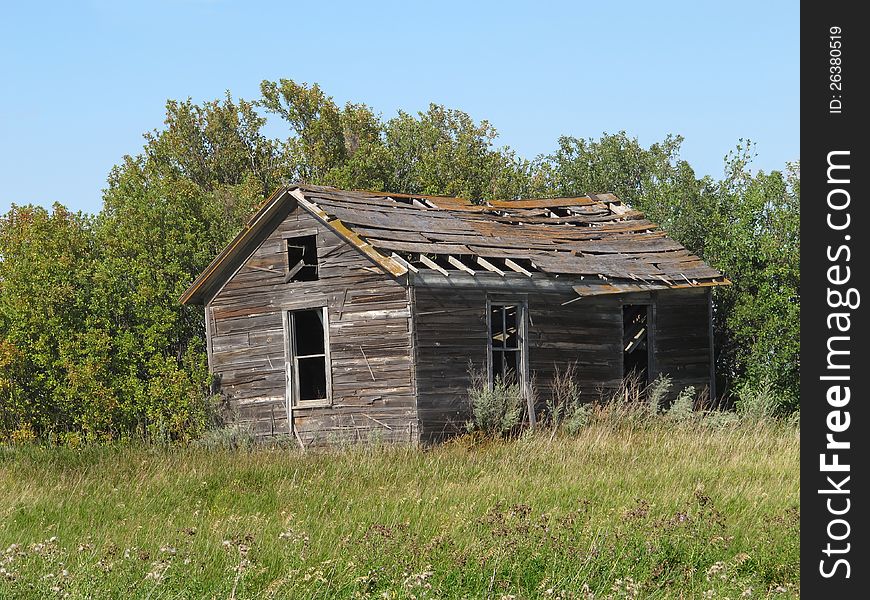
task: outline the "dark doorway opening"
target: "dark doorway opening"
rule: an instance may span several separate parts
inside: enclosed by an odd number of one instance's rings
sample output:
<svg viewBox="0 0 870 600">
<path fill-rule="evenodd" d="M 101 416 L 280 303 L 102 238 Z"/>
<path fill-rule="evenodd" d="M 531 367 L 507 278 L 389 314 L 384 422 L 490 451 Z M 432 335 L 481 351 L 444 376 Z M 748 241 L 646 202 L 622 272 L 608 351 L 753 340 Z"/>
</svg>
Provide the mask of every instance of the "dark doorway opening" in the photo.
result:
<svg viewBox="0 0 870 600">
<path fill-rule="evenodd" d="M 649 368 L 648 315 L 649 309 L 648 305 L 630 305 L 623 305 L 623 378 L 636 378 L 639 384 L 644 385 L 648 383 Z"/>
</svg>

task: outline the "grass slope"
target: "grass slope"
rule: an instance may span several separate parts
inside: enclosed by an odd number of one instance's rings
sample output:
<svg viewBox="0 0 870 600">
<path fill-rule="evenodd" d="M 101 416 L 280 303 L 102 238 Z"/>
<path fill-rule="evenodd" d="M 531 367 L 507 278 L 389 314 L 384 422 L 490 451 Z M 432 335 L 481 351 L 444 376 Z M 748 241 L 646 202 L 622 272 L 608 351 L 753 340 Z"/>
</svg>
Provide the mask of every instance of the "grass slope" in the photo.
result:
<svg viewBox="0 0 870 600">
<path fill-rule="evenodd" d="M 724 430 L 660 424 L 637 427 L 592 425 L 575 437 L 529 436 L 520 440 L 479 444 L 459 441 L 427 451 L 405 448 L 361 448 L 307 453 L 277 448 L 234 453 L 191 448 L 162 450 L 125 447 L 89 447 L 78 450 L 25 447 L 0 449 L 0 598 L 64 597 L 215 598 L 685 598 L 796 597 L 799 593 L 799 441 L 796 429 L 778 425 L 738 426 Z"/>
</svg>

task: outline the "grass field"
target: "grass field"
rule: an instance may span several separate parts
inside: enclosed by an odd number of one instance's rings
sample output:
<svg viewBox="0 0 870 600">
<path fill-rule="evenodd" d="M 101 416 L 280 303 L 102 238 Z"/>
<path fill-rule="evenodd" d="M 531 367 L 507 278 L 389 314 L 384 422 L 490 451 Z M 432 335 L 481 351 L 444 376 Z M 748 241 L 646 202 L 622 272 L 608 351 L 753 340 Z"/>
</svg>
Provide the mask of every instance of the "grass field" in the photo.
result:
<svg viewBox="0 0 870 600">
<path fill-rule="evenodd" d="M 408 448 L 361 448 L 306 452 L 277 448 L 235 452 L 187 448 L 87 447 L 79 450 L 33 447 L 0 448 L 0 598 L 584 598 L 786 598 L 799 596 L 799 437 L 796 428 L 783 425 L 741 425 L 723 430 L 661 423 L 635 427 L 592 425 L 574 437 L 528 436 L 520 440 L 472 444 L 468 439 L 425 451 Z"/>
</svg>

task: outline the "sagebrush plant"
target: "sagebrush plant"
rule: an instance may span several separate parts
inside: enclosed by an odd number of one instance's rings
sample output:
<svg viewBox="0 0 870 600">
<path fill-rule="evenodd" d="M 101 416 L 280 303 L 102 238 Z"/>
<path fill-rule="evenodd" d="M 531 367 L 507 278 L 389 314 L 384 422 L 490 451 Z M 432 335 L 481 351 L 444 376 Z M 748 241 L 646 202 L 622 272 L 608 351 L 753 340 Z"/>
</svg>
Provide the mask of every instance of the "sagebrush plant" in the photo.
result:
<svg viewBox="0 0 870 600">
<path fill-rule="evenodd" d="M 666 414 L 667 418 L 673 421 L 682 422 L 690 420 L 695 417 L 694 407 L 694 403 L 696 395 L 696 391 L 694 386 L 689 386 L 680 391 L 671 406 L 667 409 Z"/>
<path fill-rule="evenodd" d="M 666 375 L 660 374 L 645 388 L 644 392 L 646 396 L 648 412 L 652 415 L 657 415 L 662 411 L 666 397 L 672 386 L 672 381 L 670 377 Z"/>
<path fill-rule="evenodd" d="M 197 446 L 213 450 L 236 450 L 245 449 L 249 450 L 254 448 L 256 444 L 256 438 L 251 427 L 247 425 L 236 424 L 215 427 L 207 430 L 193 442 Z"/>
<path fill-rule="evenodd" d="M 554 365 L 554 374 L 551 393 L 547 400 L 547 418 L 543 423 L 551 428 L 551 437 L 554 437 L 559 430 L 564 429 L 568 434 L 573 435 L 577 434 L 579 430 L 589 424 L 593 410 L 592 402 L 583 402 L 580 385 L 580 375 L 575 361 L 563 368 L 559 364 Z"/>
<path fill-rule="evenodd" d="M 470 385 L 467 390 L 471 418 L 466 424 L 466 428 L 469 432 L 478 431 L 490 436 L 504 436 L 516 430 L 520 423 L 525 402 L 523 391 L 519 384 L 512 383 L 505 378 L 499 376 L 490 384 L 487 373 L 469 366 Z"/>
<path fill-rule="evenodd" d="M 567 414 L 562 423 L 562 426 L 567 433 L 571 435 L 576 435 L 583 428 L 587 426 L 591 423 L 593 414 L 593 405 L 589 403 L 575 405 Z"/>
</svg>

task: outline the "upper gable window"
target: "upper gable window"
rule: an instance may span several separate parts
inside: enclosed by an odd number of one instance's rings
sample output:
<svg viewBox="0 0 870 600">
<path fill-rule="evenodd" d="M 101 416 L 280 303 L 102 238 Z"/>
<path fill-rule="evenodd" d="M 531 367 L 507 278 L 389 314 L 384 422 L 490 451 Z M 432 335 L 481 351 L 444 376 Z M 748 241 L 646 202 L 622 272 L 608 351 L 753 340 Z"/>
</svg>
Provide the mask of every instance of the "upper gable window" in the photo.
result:
<svg viewBox="0 0 870 600">
<path fill-rule="evenodd" d="M 287 239 L 286 238 L 288 263 L 288 269 L 285 282 L 306 281 L 313 281 L 318 280 L 318 271 L 317 256 L 316 235 L 306 235 Z"/>
</svg>

